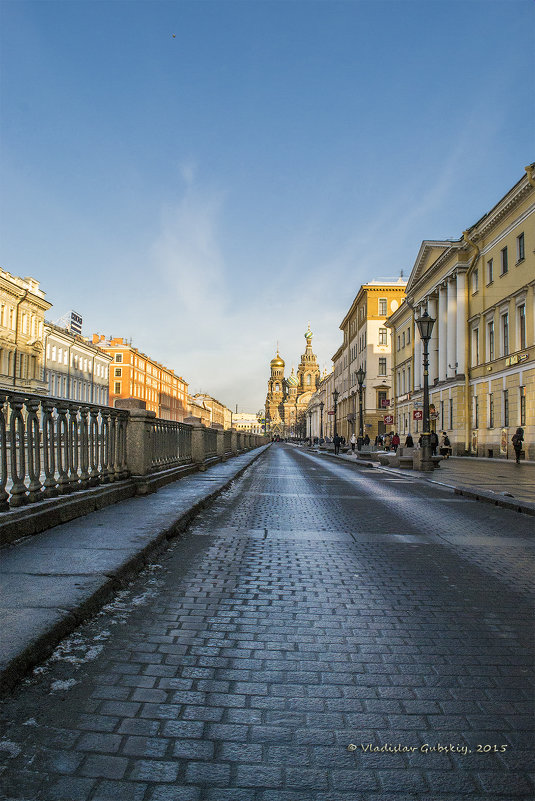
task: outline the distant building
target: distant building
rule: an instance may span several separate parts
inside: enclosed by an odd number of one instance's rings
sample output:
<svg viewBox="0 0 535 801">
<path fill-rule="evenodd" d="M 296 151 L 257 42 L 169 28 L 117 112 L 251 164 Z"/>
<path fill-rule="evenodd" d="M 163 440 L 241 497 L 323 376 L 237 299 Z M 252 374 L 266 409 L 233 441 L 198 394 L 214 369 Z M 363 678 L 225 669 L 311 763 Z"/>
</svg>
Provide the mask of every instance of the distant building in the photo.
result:
<svg viewBox="0 0 535 801">
<path fill-rule="evenodd" d="M 196 393 L 193 397 L 197 403 L 202 402 L 206 408 L 210 410 L 210 425 L 223 428 L 224 429 L 230 429 L 232 426 L 232 411 L 222 403 L 206 393 Z"/>
<path fill-rule="evenodd" d="M 30 277 L 20 278 L 0 269 L 0 389 L 16 389 L 26 392 L 46 394 L 47 386 L 44 380 L 43 353 L 43 336 L 44 314 L 53 305 L 45 300 L 45 293 L 39 289 L 39 282 Z"/>
<path fill-rule="evenodd" d="M 94 334 L 92 339 L 93 344 L 112 356 L 109 379 L 109 393 L 110 405 L 114 406 L 117 399 L 133 398 L 144 402 L 147 410 L 154 411 L 158 418 L 182 422 L 187 414 L 188 385 L 186 381 L 171 370 L 140 351 L 122 338 L 111 338 L 107 340 L 102 335 Z"/>
<path fill-rule="evenodd" d="M 305 413 L 310 399 L 315 393 L 320 381 L 320 372 L 315 355 L 312 350 L 312 342 L 313 334 L 309 326 L 305 336 L 306 345 L 305 352 L 302 356 L 296 374 L 292 368 L 290 376 L 284 377 L 285 363 L 278 351 L 275 357 L 271 360 L 270 367 L 271 373 L 268 382 L 268 391 L 266 396 L 265 407 L 266 433 L 272 435 L 276 435 L 288 437 L 305 436 Z"/>
<path fill-rule="evenodd" d="M 203 400 L 190 395 L 188 395 L 188 416 L 194 418 L 207 427 L 211 427 L 212 414 L 212 410 L 207 406 Z"/>
<path fill-rule="evenodd" d="M 232 418 L 232 427 L 236 429 L 237 431 L 258 434 L 263 434 L 263 427 L 256 414 L 248 413 L 233 413 Z"/>
<path fill-rule="evenodd" d="M 45 321 L 44 330 L 45 377 L 48 386 L 48 394 L 54 397 L 102 405 L 109 405 L 109 371 L 113 356 L 103 351 L 83 337 L 55 324 Z"/>
<path fill-rule="evenodd" d="M 343 343 L 333 356 L 334 370 L 334 389 L 338 390 L 337 425 L 338 433 L 348 439 L 359 432 L 359 401 L 357 372 L 361 366 L 365 373 L 363 396 L 363 432 L 372 438 L 392 428 L 392 423 L 387 422 L 393 401 L 392 364 L 392 334 L 386 326 L 386 319 L 400 307 L 405 297 L 406 281 L 402 278 L 387 279 L 375 279 L 361 286 L 351 306 L 340 325 L 343 335 Z M 327 398 L 329 410 L 333 411 L 333 398 Z"/>
</svg>

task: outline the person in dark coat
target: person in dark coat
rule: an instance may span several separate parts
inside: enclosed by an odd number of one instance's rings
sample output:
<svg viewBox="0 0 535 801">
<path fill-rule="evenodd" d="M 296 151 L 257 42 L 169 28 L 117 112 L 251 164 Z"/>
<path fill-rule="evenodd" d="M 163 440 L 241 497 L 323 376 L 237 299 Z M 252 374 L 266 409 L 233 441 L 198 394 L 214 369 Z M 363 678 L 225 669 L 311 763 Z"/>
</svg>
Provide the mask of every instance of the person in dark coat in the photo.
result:
<svg viewBox="0 0 535 801">
<path fill-rule="evenodd" d="M 363 444 L 366 446 L 370 445 L 370 438 L 368 434 L 366 434 L 364 438 Z"/>
<path fill-rule="evenodd" d="M 438 455 L 437 454 L 437 449 L 439 442 L 437 434 L 433 431 L 430 435 L 430 442 L 432 454 L 434 456 Z"/>
<path fill-rule="evenodd" d="M 406 438 L 404 445 L 406 447 L 414 447 L 414 443 L 412 435 L 409 433 Z"/>
<path fill-rule="evenodd" d="M 334 451 L 335 455 L 339 454 L 340 450 L 341 441 L 341 437 L 337 434 L 336 434 L 333 439 L 334 447 Z"/>
<path fill-rule="evenodd" d="M 515 452 L 515 457 L 517 465 L 520 463 L 520 457 L 523 449 L 524 433 L 523 429 L 519 427 L 516 431 L 512 438 L 513 447 Z"/>
<path fill-rule="evenodd" d="M 397 452 L 397 450 L 400 444 L 400 438 L 398 433 L 396 432 L 392 438 L 392 445 L 394 452 Z"/>
</svg>

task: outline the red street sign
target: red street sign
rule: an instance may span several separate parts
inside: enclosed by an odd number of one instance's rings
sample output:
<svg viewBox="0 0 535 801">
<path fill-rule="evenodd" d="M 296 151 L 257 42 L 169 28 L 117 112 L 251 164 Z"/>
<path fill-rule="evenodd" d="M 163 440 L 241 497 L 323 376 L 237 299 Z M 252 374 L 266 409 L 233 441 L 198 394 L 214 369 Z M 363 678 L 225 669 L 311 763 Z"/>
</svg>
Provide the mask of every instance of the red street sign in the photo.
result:
<svg viewBox="0 0 535 801">
<path fill-rule="evenodd" d="M 423 410 L 413 410 L 413 420 L 422 420 L 423 418 Z"/>
<path fill-rule="evenodd" d="M 384 418 L 384 423 L 387 424 L 393 424 L 394 420 L 394 417 L 391 415 L 385 415 Z"/>
<path fill-rule="evenodd" d="M 333 415 L 336 413 L 333 411 L 328 411 L 327 414 L 329 415 Z"/>
</svg>

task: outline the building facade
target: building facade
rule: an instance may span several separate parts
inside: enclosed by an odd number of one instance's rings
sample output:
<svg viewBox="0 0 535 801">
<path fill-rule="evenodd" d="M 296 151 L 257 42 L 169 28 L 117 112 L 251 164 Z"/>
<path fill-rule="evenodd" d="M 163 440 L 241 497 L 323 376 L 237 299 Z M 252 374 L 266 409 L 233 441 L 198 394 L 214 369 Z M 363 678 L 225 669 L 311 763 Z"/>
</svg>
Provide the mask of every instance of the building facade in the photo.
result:
<svg viewBox="0 0 535 801">
<path fill-rule="evenodd" d="M 25 392 L 47 394 L 47 385 L 44 379 L 44 359 L 43 338 L 44 316 L 52 304 L 45 300 L 45 294 L 39 287 L 39 282 L 30 277 L 20 278 L 0 269 L 0 389 L 19 389 Z"/>
<path fill-rule="evenodd" d="M 342 344 L 333 357 L 334 373 L 333 390 L 338 390 L 337 419 L 337 432 L 348 440 L 353 433 L 359 434 L 359 389 L 356 374 L 361 367 L 365 373 L 362 395 L 363 407 L 363 432 L 373 440 L 378 433 L 383 433 L 387 427 L 384 418 L 388 414 L 392 400 L 392 344 L 390 332 L 386 325 L 387 317 L 399 308 L 404 299 L 406 282 L 403 278 L 391 279 L 377 279 L 361 286 L 351 306 L 340 325 L 343 336 Z M 330 412 L 335 409 L 332 396 L 328 400 Z"/>
<path fill-rule="evenodd" d="M 436 431 L 447 431 L 455 453 L 508 458 L 512 457 L 511 437 L 518 426 L 524 428 L 526 458 L 535 458 L 535 192 L 534 165 L 530 165 L 525 174 L 495 206 L 456 240 L 423 242 L 407 285 L 407 302 L 390 317 L 388 323 L 394 342 L 395 425 L 401 434 L 421 431 L 421 410 L 423 406 L 423 350 L 414 322 L 425 310 L 436 320 L 429 345 L 429 377 L 432 426 Z"/>
<path fill-rule="evenodd" d="M 54 397 L 102 405 L 109 405 L 109 375 L 112 355 L 104 351 L 81 336 L 54 324 L 45 321 L 44 328 L 45 378 L 48 388 L 48 394 Z"/>
<path fill-rule="evenodd" d="M 187 382 L 171 370 L 140 351 L 122 338 L 114 338 L 106 339 L 103 335 L 93 334 L 93 344 L 112 356 L 109 374 L 109 404 L 114 406 L 117 399 L 132 398 L 144 402 L 147 410 L 154 411 L 159 418 L 181 422 L 188 413 L 187 408 L 188 386 Z"/>
<path fill-rule="evenodd" d="M 306 412 L 309 401 L 316 391 L 320 381 L 320 372 L 315 355 L 312 350 L 312 341 L 313 335 L 309 326 L 305 336 L 306 346 L 295 374 L 293 367 L 287 379 L 284 375 L 285 363 L 278 351 L 270 364 L 270 375 L 265 404 L 266 433 L 272 436 L 295 437 L 306 436 Z"/>
<path fill-rule="evenodd" d="M 210 415 L 209 426 L 218 427 L 227 430 L 232 428 L 232 420 L 233 418 L 232 411 L 222 403 L 208 394 L 202 393 L 198 393 L 193 396 L 194 401 L 198 404 L 202 404 L 209 411 Z"/>
<path fill-rule="evenodd" d="M 240 413 L 232 413 L 232 426 L 236 431 L 257 434 L 262 434 L 264 433 L 262 424 L 256 414 L 250 413 Z"/>
</svg>

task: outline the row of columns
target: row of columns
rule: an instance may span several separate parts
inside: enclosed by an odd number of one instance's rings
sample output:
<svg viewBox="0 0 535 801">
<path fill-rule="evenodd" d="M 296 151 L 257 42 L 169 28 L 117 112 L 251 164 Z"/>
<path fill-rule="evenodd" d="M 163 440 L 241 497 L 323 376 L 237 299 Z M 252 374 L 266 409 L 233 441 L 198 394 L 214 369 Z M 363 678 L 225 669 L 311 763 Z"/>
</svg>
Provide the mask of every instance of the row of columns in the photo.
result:
<svg viewBox="0 0 535 801">
<path fill-rule="evenodd" d="M 437 296 L 429 297 L 426 301 L 415 306 L 415 318 L 420 317 L 427 307 L 428 314 L 436 320 L 429 346 L 429 382 L 432 387 L 435 380 L 444 381 L 466 371 L 466 356 L 465 352 L 467 317 L 467 290 L 466 273 L 458 272 L 438 288 Z M 423 344 L 416 329 L 414 349 L 414 383 L 415 389 L 423 387 Z"/>
</svg>

